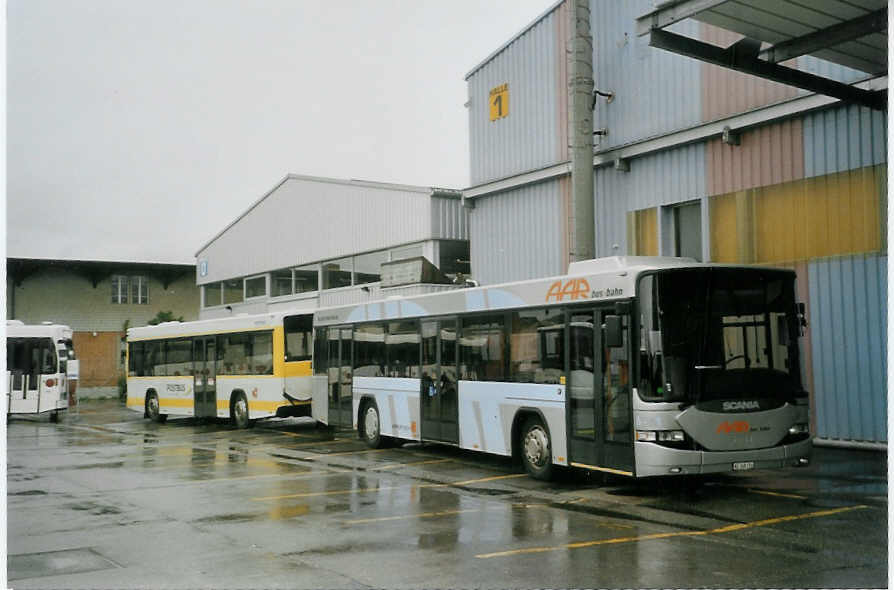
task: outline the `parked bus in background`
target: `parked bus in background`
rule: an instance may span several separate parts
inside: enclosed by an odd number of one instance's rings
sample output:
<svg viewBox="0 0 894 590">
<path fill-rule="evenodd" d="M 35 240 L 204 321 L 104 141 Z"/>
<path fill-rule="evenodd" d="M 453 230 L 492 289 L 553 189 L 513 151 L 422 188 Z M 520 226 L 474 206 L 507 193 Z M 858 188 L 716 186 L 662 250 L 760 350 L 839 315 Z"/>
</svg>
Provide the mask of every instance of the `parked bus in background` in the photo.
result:
<svg viewBox="0 0 894 590">
<path fill-rule="evenodd" d="M 311 393 L 312 314 L 294 312 L 235 316 L 230 318 L 183 322 L 166 322 L 159 325 L 129 329 L 127 336 L 127 407 L 157 422 L 163 422 L 170 416 L 209 418 L 229 418 L 236 427 L 244 428 L 260 418 L 310 415 Z"/>
<path fill-rule="evenodd" d="M 76 404 L 76 391 L 79 368 L 72 342 L 72 331 L 70 327 L 48 322 L 38 325 L 27 325 L 17 320 L 7 320 L 6 327 L 7 362 L 6 366 L 7 386 L 7 416 L 40 414 L 49 413 L 50 421 L 57 422 L 61 412 Z"/>
<path fill-rule="evenodd" d="M 433 441 L 472 450 L 517 457 L 532 477 L 548 479 L 556 466 L 568 466 L 636 477 L 723 472 L 802 465 L 809 461 L 808 396 L 802 385 L 798 340 L 806 324 L 803 307 L 795 302 L 795 272 L 785 269 L 705 264 L 678 258 L 617 257 L 572 263 L 564 276 L 318 310 L 315 314 L 314 417 L 330 425 L 355 428 L 372 448 L 389 440 Z"/>
</svg>

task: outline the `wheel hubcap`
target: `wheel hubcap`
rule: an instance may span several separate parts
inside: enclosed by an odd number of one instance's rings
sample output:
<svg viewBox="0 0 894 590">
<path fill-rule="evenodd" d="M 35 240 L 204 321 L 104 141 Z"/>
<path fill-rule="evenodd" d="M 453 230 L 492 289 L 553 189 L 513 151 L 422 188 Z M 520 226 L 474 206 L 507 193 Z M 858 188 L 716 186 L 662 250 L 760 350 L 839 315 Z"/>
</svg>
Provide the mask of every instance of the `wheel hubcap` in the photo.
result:
<svg viewBox="0 0 894 590">
<path fill-rule="evenodd" d="M 157 399 L 155 396 L 151 396 L 148 403 L 149 405 L 149 413 L 152 417 L 158 415 L 159 408 L 159 404 Z"/>
<path fill-rule="evenodd" d="M 377 411 L 372 407 L 367 409 L 365 416 L 365 432 L 368 439 L 373 441 L 378 435 L 378 428 L 379 428 Z"/>
<path fill-rule="evenodd" d="M 236 402 L 234 406 L 234 412 L 237 422 L 241 423 L 244 422 L 247 416 L 247 408 L 246 403 L 244 399 L 240 398 Z"/>
<path fill-rule="evenodd" d="M 524 443 L 524 449 L 526 457 L 529 463 L 537 467 L 543 466 L 548 459 L 548 438 L 545 431 L 541 427 L 537 426 L 528 431 Z"/>
</svg>

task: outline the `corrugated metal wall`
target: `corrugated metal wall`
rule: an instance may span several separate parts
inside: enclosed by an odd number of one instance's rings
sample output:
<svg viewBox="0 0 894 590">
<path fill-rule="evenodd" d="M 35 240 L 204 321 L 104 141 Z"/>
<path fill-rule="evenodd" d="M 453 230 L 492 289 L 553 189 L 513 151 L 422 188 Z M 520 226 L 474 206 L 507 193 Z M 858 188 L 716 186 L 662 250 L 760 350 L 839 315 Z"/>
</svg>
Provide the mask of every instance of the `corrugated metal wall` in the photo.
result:
<svg viewBox="0 0 894 590">
<path fill-rule="evenodd" d="M 805 173 L 807 177 L 816 176 L 879 164 L 886 161 L 887 139 L 887 112 L 877 111 L 857 106 L 843 106 L 809 114 L 804 117 Z"/>
<path fill-rule="evenodd" d="M 814 357 L 813 361 L 817 431 L 818 436 L 831 439 L 865 441 L 886 441 L 887 391 L 886 369 L 887 331 L 886 305 L 887 291 L 887 255 L 866 255 L 812 261 L 809 272 L 810 296 L 809 309 L 810 325 L 809 332 Z"/>
<path fill-rule="evenodd" d="M 290 177 L 201 251 L 197 258 L 208 261 L 208 275 L 197 278 L 199 284 L 258 273 L 437 237 L 444 239 L 468 239 L 467 214 L 459 199 L 431 197 L 431 189 L 426 188 L 298 177 Z"/>
<path fill-rule="evenodd" d="M 647 38 L 636 36 L 636 18 L 652 10 L 655 3 L 651 0 L 591 0 L 591 23 L 594 39 L 594 79 L 597 90 L 614 92 L 615 96 L 610 104 L 600 97 L 594 112 L 594 127 L 608 129 L 608 136 L 597 137 L 599 151 L 637 140 L 682 128 L 701 121 L 700 97 L 698 87 L 700 67 L 698 62 L 684 57 L 649 47 Z M 672 27 L 672 31 L 689 36 L 697 36 L 698 24 L 683 22 Z"/>
<path fill-rule="evenodd" d="M 475 71 L 468 78 L 470 135 L 471 185 L 543 167 L 567 158 L 567 122 L 560 119 L 562 111 L 567 109 L 567 87 L 559 66 L 566 58 L 567 28 L 567 11 L 563 3 L 535 23 L 508 46 Z M 508 84 L 508 116 L 490 121 L 489 91 L 503 84 Z"/>
<path fill-rule="evenodd" d="M 563 208 L 561 182 L 555 180 L 524 187 L 476 200 L 470 225 L 471 266 L 474 278 L 485 284 L 491 284 L 561 274 L 567 271 L 567 258 L 563 259 L 563 245 L 565 241 L 565 221 L 562 217 Z"/>
<path fill-rule="evenodd" d="M 611 167 L 598 168 L 594 173 L 596 229 L 596 256 L 624 255 L 629 251 L 626 232 L 626 216 L 628 212 L 689 201 L 705 196 L 705 144 L 694 144 L 672 150 L 653 154 L 633 160 L 629 172 L 618 171 Z"/>
</svg>

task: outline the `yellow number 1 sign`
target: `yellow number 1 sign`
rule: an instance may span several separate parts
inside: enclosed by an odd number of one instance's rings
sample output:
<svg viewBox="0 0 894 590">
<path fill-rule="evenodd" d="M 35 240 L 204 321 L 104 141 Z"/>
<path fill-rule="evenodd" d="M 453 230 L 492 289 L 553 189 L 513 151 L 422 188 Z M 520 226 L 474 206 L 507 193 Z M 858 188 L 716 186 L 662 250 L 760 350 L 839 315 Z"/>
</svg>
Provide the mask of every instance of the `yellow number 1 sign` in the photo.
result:
<svg viewBox="0 0 894 590">
<path fill-rule="evenodd" d="M 490 95 L 489 99 L 490 107 L 490 120 L 493 121 L 508 116 L 509 97 L 508 88 L 508 84 L 503 84 L 490 90 Z"/>
</svg>

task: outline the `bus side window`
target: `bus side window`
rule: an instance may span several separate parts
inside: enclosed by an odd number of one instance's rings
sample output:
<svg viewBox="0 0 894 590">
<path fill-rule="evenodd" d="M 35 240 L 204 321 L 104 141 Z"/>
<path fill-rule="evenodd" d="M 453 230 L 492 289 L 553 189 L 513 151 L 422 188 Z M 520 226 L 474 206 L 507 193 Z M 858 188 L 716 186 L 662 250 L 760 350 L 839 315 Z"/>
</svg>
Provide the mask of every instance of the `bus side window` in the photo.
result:
<svg viewBox="0 0 894 590">
<path fill-rule="evenodd" d="M 311 344 L 312 324 L 313 316 L 308 314 L 284 317 L 285 348 L 286 362 L 311 360 Z"/>
</svg>

